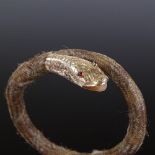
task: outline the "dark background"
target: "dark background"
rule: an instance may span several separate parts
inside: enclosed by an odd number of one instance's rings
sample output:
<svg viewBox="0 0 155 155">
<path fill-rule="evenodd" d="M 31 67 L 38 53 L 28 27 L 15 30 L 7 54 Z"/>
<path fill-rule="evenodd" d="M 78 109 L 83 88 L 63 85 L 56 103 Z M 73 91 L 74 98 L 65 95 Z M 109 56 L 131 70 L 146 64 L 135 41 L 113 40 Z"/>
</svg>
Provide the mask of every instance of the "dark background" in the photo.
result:
<svg viewBox="0 0 155 155">
<path fill-rule="evenodd" d="M 42 51 L 57 50 L 64 48 L 80 48 L 103 53 L 117 60 L 133 77 L 143 93 L 146 103 L 148 114 L 148 129 L 149 137 L 146 138 L 144 143 L 137 155 L 153 154 L 155 141 L 155 127 L 154 123 L 155 119 L 154 91 L 155 81 L 155 9 L 155 0 L 58 0 L 0 0 L 0 123 L 0 154 L 9 155 L 12 153 L 18 155 L 24 154 L 27 155 L 37 155 L 38 153 L 29 146 L 16 132 L 10 119 L 4 95 L 4 91 L 9 77 L 16 68 L 18 64 Z M 110 81 L 106 92 L 102 93 L 95 93 L 84 90 L 72 84 L 61 77 L 54 75 L 49 75 L 41 78 L 29 87 L 25 94 L 27 109 L 35 125 L 44 132 L 46 136 L 56 143 L 80 151 L 90 151 L 97 149 L 109 148 L 118 143 L 124 137 L 128 123 L 128 114 L 125 102 L 118 88 Z"/>
</svg>

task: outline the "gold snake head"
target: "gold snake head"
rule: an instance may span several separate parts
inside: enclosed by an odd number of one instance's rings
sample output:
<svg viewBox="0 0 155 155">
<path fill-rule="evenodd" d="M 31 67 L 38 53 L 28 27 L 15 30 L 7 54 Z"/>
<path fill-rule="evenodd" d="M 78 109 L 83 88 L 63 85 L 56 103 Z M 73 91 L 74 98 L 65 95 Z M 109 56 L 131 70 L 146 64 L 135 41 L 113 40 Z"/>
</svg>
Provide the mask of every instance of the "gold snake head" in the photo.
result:
<svg viewBox="0 0 155 155">
<path fill-rule="evenodd" d="M 77 83 L 81 83 L 81 87 L 88 90 L 96 91 L 101 92 L 101 91 L 105 91 L 107 87 L 107 84 L 108 78 L 104 73 L 98 66 L 96 63 L 94 63 L 90 62 L 86 60 L 82 62 L 81 62 L 79 66 L 77 68 L 77 76 L 78 76 L 77 78 L 79 82 Z"/>
<path fill-rule="evenodd" d="M 56 73 L 64 77 L 75 84 L 85 89 L 99 92 L 103 91 L 107 88 L 107 84 L 108 78 L 104 73 L 98 66 L 96 63 L 93 63 L 87 60 L 72 56 L 65 55 L 61 55 L 54 53 L 50 53 L 46 59 L 45 66 L 48 71 Z"/>
</svg>

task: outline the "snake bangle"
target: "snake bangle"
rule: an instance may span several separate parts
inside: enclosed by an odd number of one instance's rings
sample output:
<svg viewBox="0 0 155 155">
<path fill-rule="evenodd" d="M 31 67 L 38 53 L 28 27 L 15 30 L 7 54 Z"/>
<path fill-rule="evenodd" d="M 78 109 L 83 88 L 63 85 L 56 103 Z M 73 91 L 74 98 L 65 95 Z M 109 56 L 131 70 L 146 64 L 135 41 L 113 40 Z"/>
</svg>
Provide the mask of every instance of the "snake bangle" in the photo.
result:
<svg viewBox="0 0 155 155">
<path fill-rule="evenodd" d="M 11 76 L 8 82 L 6 89 L 6 97 L 8 105 L 9 112 L 14 125 L 17 129 L 20 134 L 26 141 L 28 143 L 42 155 L 132 155 L 136 153 L 139 149 L 143 143 L 146 133 L 147 120 L 145 102 L 141 92 L 138 87 L 134 81 L 128 73 L 121 65 L 111 58 L 105 55 L 91 51 L 84 50 L 80 49 L 62 49 L 64 50 L 46 52 L 36 56 L 27 61 L 20 64 Z M 113 80 L 120 89 L 126 101 L 128 107 L 129 125 L 125 136 L 122 141 L 112 148 L 111 149 L 95 150 L 90 153 L 81 152 L 60 146 L 52 142 L 47 138 L 44 135 L 40 130 L 38 130 L 32 122 L 27 112 L 25 103 L 24 98 L 24 91 L 28 85 L 30 85 L 36 79 L 45 74 L 50 72 L 59 75 L 70 81 L 74 84 L 88 90 L 101 92 L 106 90 L 107 86 L 108 80 Z"/>
</svg>

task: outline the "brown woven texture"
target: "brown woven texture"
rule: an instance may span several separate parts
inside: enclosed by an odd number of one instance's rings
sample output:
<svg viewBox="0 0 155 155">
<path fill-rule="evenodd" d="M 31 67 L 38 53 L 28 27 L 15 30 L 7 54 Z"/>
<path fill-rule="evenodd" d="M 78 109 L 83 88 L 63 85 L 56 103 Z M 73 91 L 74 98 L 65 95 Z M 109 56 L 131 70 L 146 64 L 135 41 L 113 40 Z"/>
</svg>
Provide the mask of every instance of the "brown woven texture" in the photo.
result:
<svg viewBox="0 0 155 155">
<path fill-rule="evenodd" d="M 42 155 L 132 155 L 136 153 L 142 144 L 146 134 L 146 127 L 147 121 L 145 103 L 141 92 L 133 80 L 124 68 L 120 65 L 114 60 L 105 55 L 90 51 L 78 49 L 63 49 L 65 50 L 55 51 L 57 54 L 74 56 L 85 59 L 92 62 L 96 62 L 100 68 L 104 71 L 109 78 L 115 82 L 117 86 L 121 89 L 123 95 L 124 95 L 128 107 L 129 123 L 126 135 L 122 141 L 118 144 L 112 148 L 108 150 L 103 150 L 90 153 L 84 153 L 73 150 L 59 146 L 50 141 L 34 126 L 29 117 L 27 113 L 25 103 L 23 98 L 25 89 L 27 85 L 28 85 L 36 79 L 41 76 L 47 73 L 45 66 L 45 60 L 49 52 L 38 55 L 31 59 L 21 64 L 13 73 L 10 78 L 6 90 L 6 97 L 11 118 L 14 124 L 18 131 L 25 140 Z"/>
</svg>

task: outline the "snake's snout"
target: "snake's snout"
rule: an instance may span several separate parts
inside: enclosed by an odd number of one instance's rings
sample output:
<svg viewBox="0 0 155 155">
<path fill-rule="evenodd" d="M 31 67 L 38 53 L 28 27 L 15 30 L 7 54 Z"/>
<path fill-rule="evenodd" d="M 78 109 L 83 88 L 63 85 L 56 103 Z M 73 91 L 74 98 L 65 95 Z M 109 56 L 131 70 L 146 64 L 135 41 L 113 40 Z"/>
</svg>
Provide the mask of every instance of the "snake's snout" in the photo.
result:
<svg viewBox="0 0 155 155">
<path fill-rule="evenodd" d="M 83 87 L 83 88 L 88 90 L 100 92 L 105 91 L 107 87 L 108 77 L 104 77 L 103 79 L 95 82 L 90 83 L 84 86 Z"/>
<path fill-rule="evenodd" d="M 105 91 L 107 87 L 107 84 L 103 85 L 97 86 L 84 86 L 83 88 L 88 90 L 100 92 Z"/>
</svg>

